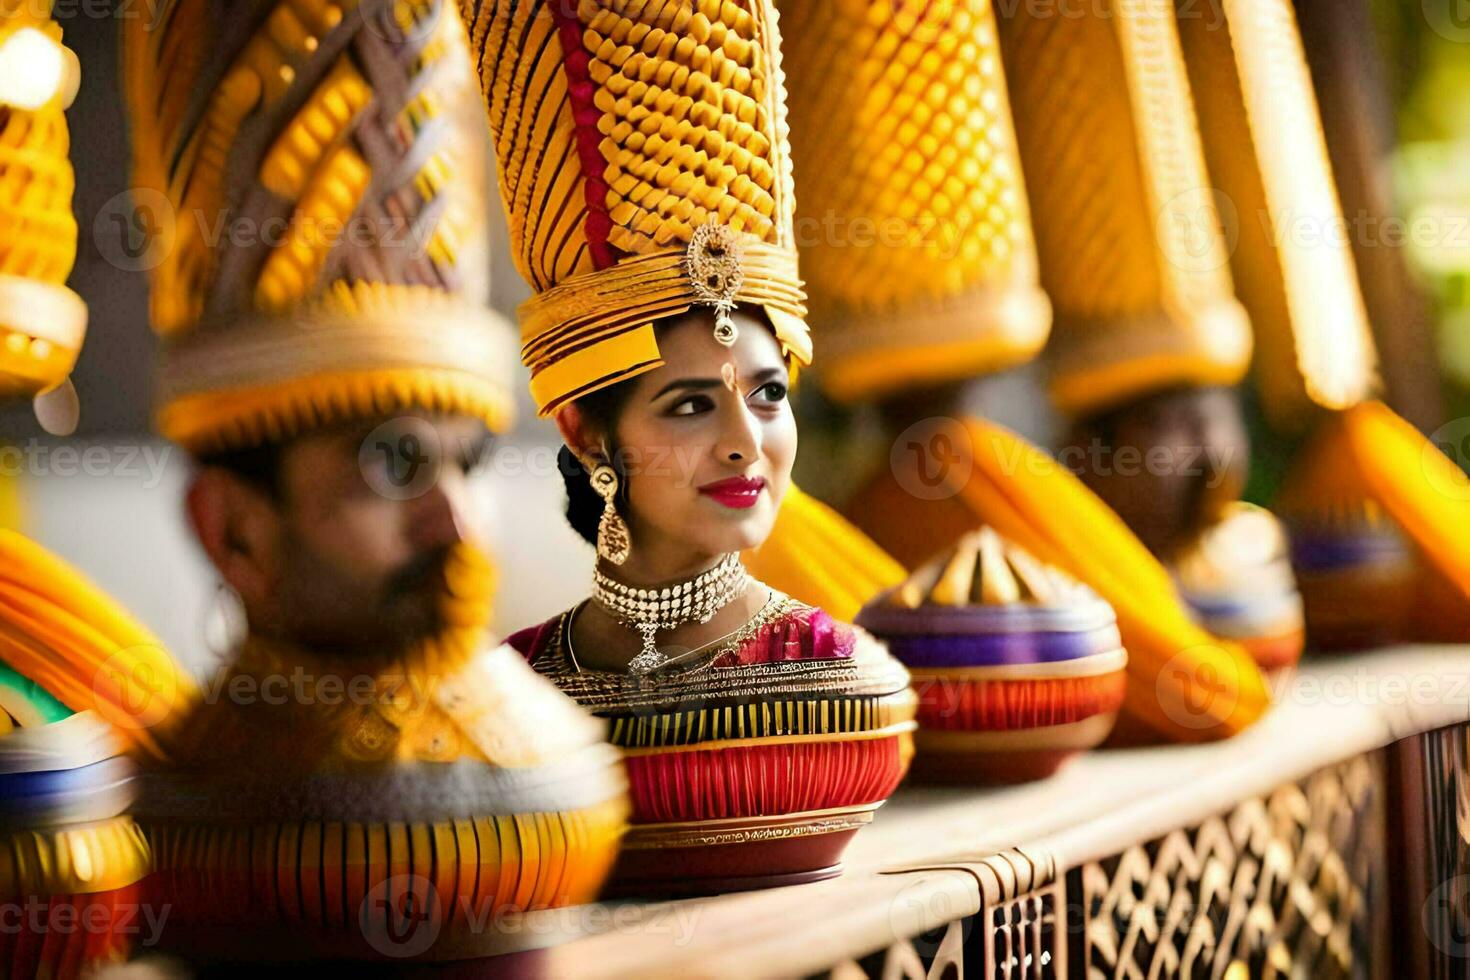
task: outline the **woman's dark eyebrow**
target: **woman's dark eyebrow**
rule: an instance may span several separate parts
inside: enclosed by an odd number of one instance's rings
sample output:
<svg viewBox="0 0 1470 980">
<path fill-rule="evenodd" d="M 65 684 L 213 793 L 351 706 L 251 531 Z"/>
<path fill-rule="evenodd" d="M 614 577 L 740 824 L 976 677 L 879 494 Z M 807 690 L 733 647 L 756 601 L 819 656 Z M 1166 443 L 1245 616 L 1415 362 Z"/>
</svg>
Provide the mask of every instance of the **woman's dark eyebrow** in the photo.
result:
<svg viewBox="0 0 1470 980">
<path fill-rule="evenodd" d="M 696 390 L 704 390 L 723 386 L 723 382 L 717 378 L 682 378 L 668 383 L 651 397 L 650 401 L 655 401 L 673 391 L 681 389 Z"/>
<path fill-rule="evenodd" d="M 695 391 L 723 387 L 724 383 L 720 378 L 682 378 L 668 383 L 651 397 L 649 401 L 656 401 L 672 391 L 684 389 Z M 751 380 L 759 387 L 781 376 L 782 368 L 768 368 L 756 373 Z"/>
<path fill-rule="evenodd" d="M 751 379 L 756 387 L 760 387 L 772 381 L 781 378 L 785 372 L 783 368 L 772 367 L 756 372 Z"/>
</svg>

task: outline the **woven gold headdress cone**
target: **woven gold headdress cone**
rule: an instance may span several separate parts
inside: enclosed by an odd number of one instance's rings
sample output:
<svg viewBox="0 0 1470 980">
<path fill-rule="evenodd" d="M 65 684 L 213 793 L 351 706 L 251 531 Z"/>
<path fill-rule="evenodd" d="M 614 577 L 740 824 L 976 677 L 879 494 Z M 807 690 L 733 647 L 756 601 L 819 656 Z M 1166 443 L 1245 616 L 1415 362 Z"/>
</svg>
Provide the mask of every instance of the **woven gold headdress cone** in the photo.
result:
<svg viewBox="0 0 1470 980">
<path fill-rule="evenodd" d="M 1340 208 L 1315 96 L 1290 0 L 1208 0 L 1185 15 L 1181 5 L 1179 28 L 1201 119 L 1210 174 L 1239 216 L 1238 239 L 1231 260 L 1238 291 L 1255 325 L 1258 375 L 1268 413 L 1276 424 L 1299 429 L 1312 408 L 1345 409 L 1367 398 L 1376 386 L 1376 357 L 1351 251 L 1350 230 Z"/>
<path fill-rule="evenodd" d="M 1201 94 L 1201 112 L 1212 136 L 1207 143 L 1214 174 L 1244 212 L 1262 217 L 1247 237 L 1244 226 L 1234 261 L 1242 295 L 1256 322 L 1260 352 L 1258 366 L 1266 408 L 1276 424 L 1297 430 L 1315 422 L 1313 436 L 1285 482 L 1279 506 L 1288 519 L 1299 524 L 1331 523 L 1341 514 L 1387 513 L 1461 599 L 1470 599 L 1470 567 L 1457 543 L 1470 511 L 1470 490 L 1458 468 L 1410 425 L 1370 398 L 1377 385 L 1375 352 L 1351 250 L 1355 228 L 1341 213 L 1318 109 L 1292 6 L 1284 0 L 1212 0 L 1204 6 L 1226 28 L 1208 31 L 1180 22 L 1191 73 Z"/>
<path fill-rule="evenodd" d="M 1392 247 L 1398 206 L 1390 173 L 1397 138 L 1394 100 L 1384 38 L 1376 28 L 1372 0 L 1301 0 L 1293 4 L 1321 112 L 1325 140 L 1344 216 L 1368 221 L 1365 230 L 1351 234 L 1352 251 L 1367 314 L 1381 360 L 1380 368 L 1390 401 L 1409 419 L 1428 432 L 1444 418 L 1444 405 L 1439 386 L 1424 379 L 1436 377 L 1439 370 L 1432 313 L 1424 286 L 1415 280 L 1405 248 Z"/>
<path fill-rule="evenodd" d="M 943 382 L 1012 366 L 1032 358 L 1047 341 L 1051 309 L 1039 287 L 1036 257 L 991 4 L 942 1 L 915 7 L 886 0 L 798 0 L 783 6 L 793 151 L 800 191 L 796 230 L 816 328 L 824 350 L 819 375 L 825 388 L 838 399 L 861 399 L 921 383 Z"/>
<path fill-rule="evenodd" d="M 532 373 L 531 390 L 543 415 L 582 395 L 661 365 L 652 322 L 703 304 L 718 308 L 747 304 L 763 309 L 789 358 L 803 364 L 810 360 L 802 284 L 797 274 L 792 189 L 776 16 L 771 0 L 671 0 L 667 2 L 572 2 L 473 3 L 463 0 L 495 142 L 501 189 L 517 266 L 538 294 L 522 306 L 522 360 Z"/>
<path fill-rule="evenodd" d="M 50 3 L 37 0 L 0 0 L 0 63 L 5 67 L 0 82 L 0 398 L 33 396 L 62 384 L 73 369 L 84 337 L 88 313 L 81 299 L 64 285 L 77 255 L 77 227 L 71 208 L 75 177 L 68 157 L 69 135 L 64 111 L 77 90 L 77 60 L 61 43 L 61 28 L 49 18 Z"/>
<path fill-rule="evenodd" d="M 1024 4 L 1000 9 L 1000 34 L 1041 267 L 1041 279 L 1054 307 L 1055 398 L 1064 411 L 1097 412 L 1152 390 L 1182 384 L 1234 384 L 1244 375 L 1250 356 L 1250 327 L 1232 292 L 1227 241 L 1208 178 L 1170 0 L 1100 0 L 1061 16 Z"/>
<path fill-rule="evenodd" d="M 208 452 L 278 439 L 316 425 L 412 407 L 481 417 L 492 429 L 505 426 L 510 409 L 508 337 L 485 306 L 487 273 L 483 221 L 483 123 L 478 120 L 463 28 L 453 4 L 432 0 L 180 0 L 161 9 L 155 24 L 142 17 L 124 21 L 125 79 L 133 129 L 137 207 L 158 227 L 150 256 L 153 324 L 166 341 L 158 419 L 163 433 L 195 451 Z"/>
</svg>

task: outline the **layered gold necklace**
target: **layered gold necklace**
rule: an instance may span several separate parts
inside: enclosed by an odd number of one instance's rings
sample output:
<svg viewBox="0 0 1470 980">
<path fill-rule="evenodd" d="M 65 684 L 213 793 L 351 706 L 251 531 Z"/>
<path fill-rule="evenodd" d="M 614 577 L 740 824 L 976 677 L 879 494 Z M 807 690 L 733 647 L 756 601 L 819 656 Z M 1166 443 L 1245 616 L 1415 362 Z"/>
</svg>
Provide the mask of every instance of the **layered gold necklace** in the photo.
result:
<svg viewBox="0 0 1470 980">
<path fill-rule="evenodd" d="M 656 589 L 639 589 L 614 580 L 599 569 L 595 571 L 592 599 L 622 625 L 642 634 L 642 651 L 628 663 L 628 673 L 639 676 L 658 670 L 669 658 L 658 650 L 655 640 L 658 631 L 693 623 L 707 623 L 718 612 L 743 594 L 751 579 L 736 551 L 723 557 L 716 565 L 692 579 Z"/>
</svg>

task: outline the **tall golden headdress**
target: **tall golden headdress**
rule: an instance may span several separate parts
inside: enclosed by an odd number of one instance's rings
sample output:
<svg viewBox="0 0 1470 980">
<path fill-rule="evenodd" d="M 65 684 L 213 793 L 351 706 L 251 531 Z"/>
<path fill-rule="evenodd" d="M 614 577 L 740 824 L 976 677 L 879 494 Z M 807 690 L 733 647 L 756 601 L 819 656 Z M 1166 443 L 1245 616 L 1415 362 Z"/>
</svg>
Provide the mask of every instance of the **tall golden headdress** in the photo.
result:
<svg viewBox="0 0 1470 980">
<path fill-rule="evenodd" d="M 412 406 L 479 417 L 495 430 L 505 427 L 511 409 L 505 332 L 485 305 L 488 277 L 482 210 L 483 124 L 474 105 L 464 30 L 452 7 L 428 0 L 253 0 L 247 3 L 180 0 L 163 7 L 156 24 L 132 17 L 124 26 L 125 76 L 133 129 L 137 202 L 161 228 L 152 280 L 152 322 L 165 341 L 158 419 L 163 434 L 200 453 L 235 448 L 291 435 L 313 425 Z"/>
<path fill-rule="evenodd" d="M 0 0 L 0 397 L 32 397 L 64 385 L 81 350 L 88 314 L 82 299 L 64 285 L 74 263 L 77 247 L 77 226 L 71 210 L 74 176 L 68 156 L 69 136 L 64 111 L 76 93 L 79 77 L 76 57 L 61 44 L 61 29 L 50 17 L 50 0 Z"/>
<path fill-rule="evenodd" d="M 703 305 L 719 314 L 741 303 L 763 310 L 793 370 L 811 363 L 811 350 L 793 228 L 794 207 L 777 15 L 771 0 L 673 0 L 657 3 L 587 0 L 482 4 L 463 0 L 496 147 L 501 190 L 517 266 L 537 294 L 521 306 L 522 361 L 531 371 L 531 391 L 542 415 L 550 415 L 578 397 L 661 366 L 654 321 Z M 758 552 L 747 554 L 748 567 L 772 585 L 847 619 L 873 595 L 902 578 L 902 568 L 828 507 L 792 487 L 785 497 L 772 535 Z"/>
<path fill-rule="evenodd" d="M 1085 416 L 1151 391 L 1182 384 L 1234 384 L 1244 376 L 1252 350 L 1249 324 L 1232 291 L 1228 246 L 1216 197 L 1211 191 L 1170 0 L 1103 0 L 1074 16 L 1042 16 L 1022 6 L 1001 13 L 1000 33 L 1041 266 L 1041 279 L 1055 309 L 1053 395 L 1062 409 Z"/>
<path fill-rule="evenodd" d="M 914 8 L 886 0 L 800 0 L 784 6 L 793 152 L 799 186 L 797 229 L 813 315 L 823 354 L 818 373 L 825 389 L 840 400 L 862 399 L 923 383 L 958 380 L 1024 363 L 1038 353 L 1049 335 L 1050 306 L 1038 283 L 1037 262 L 991 5 L 944 2 Z"/>
<path fill-rule="evenodd" d="M 1209 173 L 1240 218 L 1231 263 L 1239 295 L 1250 315 L 1256 334 L 1256 367 L 1266 407 L 1276 425 L 1300 430 L 1310 419 L 1311 408 L 1343 409 L 1366 399 L 1376 387 L 1376 355 L 1311 80 L 1290 0 L 1206 1 L 1192 16 L 1179 16 L 1179 30 L 1202 123 Z"/>
<path fill-rule="evenodd" d="M 806 365 L 811 355 L 793 231 L 794 204 L 775 9 L 769 0 L 670 2 L 472 3 L 464 0 L 497 152 L 500 184 L 518 269 L 537 293 L 521 307 L 522 360 L 531 371 L 531 391 L 543 416 L 585 394 L 661 365 L 653 322 L 703 304 L 720 312 L 742 303 L 762 308 L 789 358 Z"/>
<path fill-rule="evenodd" d="M 1351 249 L 1356 231 L 1341 212 L 1317 103 L 1290 0 L 1207 0 L 1198 15 L 1217 26 L 1213 30 L 1180 15 L 1180 31 L 1206 130 L 1211 173 L 1242 212 L 1241 237 L 1233 258 L 1241 293 L 1255 323 L 1259 345 L 1258 368 L 1268 414 L 1279 427 L 1313 432 L 1282 489 L 1281 510 L 1294 523 L 1333 535 L 1360 533 L 1373 515 L 1387 514 L 1423 557 L 1435 590 L 1445 590 L 1450 614 L 1462 622 L 1470 617 L 1470 558 L 1460 544 L 1463 527 L 1470 523 L 1470 482 L 1453 462 L 1385 406 L 1371 400 L 1377 388 L 1376 354 Z M 1356 613 L 1373 618 L 1378 607 L 1359 603 Z"/>
<path fill-rule="evenodd" d="M 1425 285 L 1412 272 L 1407 249 L 1390 247 L 1400 197 L 1391 178 L 1397 134 L 1394 93 L 1384 44 L 1392 44 L 1377 28 L 1373 0 L 1303 0 L 1293 4 L 1317 97 L 1327 149 L 1344 215 L 1369 221 L 1368 233 L 1349 236 L 1368 319 L 1381 359 L 1378 370 L 1397 410 L 1419 427 L 1430 431 L 1445 417 L 1441 387 L 1430 379 L 1438 377 L 1438 353 L 1433 338 L 1435 324 Z"/>
</svg>

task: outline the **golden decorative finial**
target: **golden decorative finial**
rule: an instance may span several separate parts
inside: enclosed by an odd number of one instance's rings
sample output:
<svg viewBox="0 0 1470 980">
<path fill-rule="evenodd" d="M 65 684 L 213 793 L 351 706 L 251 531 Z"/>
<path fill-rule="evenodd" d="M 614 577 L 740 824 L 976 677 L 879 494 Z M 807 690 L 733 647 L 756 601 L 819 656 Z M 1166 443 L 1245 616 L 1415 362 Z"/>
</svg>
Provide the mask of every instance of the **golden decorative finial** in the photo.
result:
<svg viewBox="0 0 1470 980">
<path fill-rule="evenodd" d="M 735 308 L 735 298 L 744 280 L 741 262 L 742 250 L 738 234 L 731 227 L 712 221 L 698 227 L 694 232 L 687 249 L 685 265 L 698 302 L 713 307 L 716 315 L 715 339 L 726 347 L 732 347 L 738 338 L 738 330 L 730 314 Z"/>
</svg>

